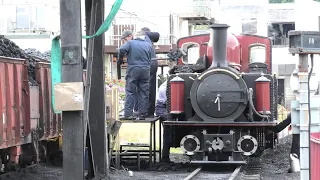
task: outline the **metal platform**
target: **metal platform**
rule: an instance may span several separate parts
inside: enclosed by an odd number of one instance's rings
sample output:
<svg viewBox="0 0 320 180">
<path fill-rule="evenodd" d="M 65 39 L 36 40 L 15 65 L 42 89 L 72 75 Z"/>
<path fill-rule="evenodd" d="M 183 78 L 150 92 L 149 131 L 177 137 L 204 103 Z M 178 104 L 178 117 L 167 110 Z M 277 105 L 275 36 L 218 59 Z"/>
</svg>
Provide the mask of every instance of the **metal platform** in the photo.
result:
<svg viewBox="0 0 320 180">
<path fill-rule="evenodd" d="M 147 118 L 144 120 L 121 120 L 121 123 L 150 123 L 150 129 L 149 144 L 136 143 L 130 142 L 125 144 L 121 144 L 120 147 L 120 154 L 116 155 L 116 159 L 117 157 L 120 161 L 121 152 L 122 154 L 124 151 L 127 153 L 139 153 L 139 156 L 149 156 L 148 161 L 149 159 L 149 165 L 150 169 L 153 166 L 151 165 L 156 163 L 156 153 L 159 152 L 159 159 L 161 159 L 161 145 L 162 147 L 161 138 L 162 138 L 161 133 L 161 123 L 159 123 L 159 150 L 156 150 L 156 122 L 161 119 L 159 117 L 155 117 L 153 118 Z M 135 149 L 123 150 L 124 147 L 141 148 L 145 147 L 150 149 L 149 150 Z M 144 153 L 146 154 L 141 154 Z"/>
</svg>

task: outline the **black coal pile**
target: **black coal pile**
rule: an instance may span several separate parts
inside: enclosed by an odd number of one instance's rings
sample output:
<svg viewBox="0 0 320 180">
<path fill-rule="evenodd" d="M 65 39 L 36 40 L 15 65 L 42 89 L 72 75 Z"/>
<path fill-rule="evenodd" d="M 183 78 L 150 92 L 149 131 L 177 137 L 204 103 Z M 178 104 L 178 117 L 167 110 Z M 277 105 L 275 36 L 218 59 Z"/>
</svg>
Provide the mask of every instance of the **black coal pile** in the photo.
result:
<svg viewBox="0 0 320 180">
<path fill-rule="evenodd" d="M 292 135 L 289 135 L 279 140 L 279 144 L 277 148 L 278 149 L 270 150 L 266 150 L 265 155 L 261 156 L 262 160 L 262 170 L 261 175 L 263 180 L 272 180 L 276 179 L 287 180 L 300 180 L 300 174 L 299 172 L 295 173 L 288 173 L 288 170 L 290 166 L 289 161 L 289 156 L 291 147 L 292 139 Z"/>
<path fill-rule="evenodd" d="M 35 77 L 35 68 L 36 62 L 42 61 L 44 59 L 40 59 L 36 57 L 34 57 L 30 52 L 29 54 L 27 53 L 18 46 L 12 41 L 6 38 L 2 35 L 0 35 L 0 56 L 25 59 L 27 64 L 28 64 L 29 82 L 31 85 L 35 85 L 36 84 Z"/>
<path fill-rule="evenodd" d="M 34 48 L 29 48 L 24 50 L 26 53 L 27 54 L 30 56 L 38 58 L 45 60 L 50 61 L 51 54 L 50 51 L 45 51 L 47 52 L 42 53 L 36 49 Z"/>
</svg>

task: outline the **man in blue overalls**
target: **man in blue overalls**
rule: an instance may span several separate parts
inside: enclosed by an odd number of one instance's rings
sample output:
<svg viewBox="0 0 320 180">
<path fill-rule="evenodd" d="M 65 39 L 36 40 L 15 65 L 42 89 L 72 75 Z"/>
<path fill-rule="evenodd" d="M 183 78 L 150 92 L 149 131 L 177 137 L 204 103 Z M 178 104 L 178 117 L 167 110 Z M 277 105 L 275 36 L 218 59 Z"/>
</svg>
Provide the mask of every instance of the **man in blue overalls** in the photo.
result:
<svg viewBox="0 0 320 180">
<path fill-rule="evenodd" d="M 133 40 L 128 41 L 126 44 L 122 45 L 119 49 L 119 58 L 117 63 L 123 63 L 123 58 L 126 53 L 127 57 L 127 61 L 126 84 L 125 89 L 126 93 L 124 115 L 121 119 L 133 119 L 134 100 L 137 92 L 138 94 L 138 109 L 139 113 L 138 117 L 142 120 L 146 117 L 148 109 L 149 91 L 150 65 L 153 49 L 150 43 L 145 41 L 145 37 L 142 32 L 138 32 L 136 36 Z"/>
<path fill-rule="evenodd" d="M 154 60 L 155 61 L 151 61 L 150 69 L 150 73 L 149 90 L 149 104 L 148 113 L 148 117 L 153 117 L 154 115 L 155 109 L 156 91 L 157 72 L 158 68 L 158 61 Z M 145 27 L 141 29 L 141 30 L 145 32 L 146 36 L 146 41 L 150 43 L 152 45 L 159 40 L 159 38 L 160 34 L 156 32 L 151 32 L 151 30 L 149 28 Z M 152 58 L 156 58 L 156 54 L 154 49 L 153 48 L 152 57 Z"/>
<path fill-rule="evenodd" d="M 125 44 L 126 43 L 131 40 L 133 39 L 133 35 L 132 31 L 128 30 L 125 30 L 122 34 L 121 36 L 121 40 L 124 40 Z M 134 98 L 134 113 L 136 113 L 138 114 L 138 93 L 136 93 L 136 96 Z M 136 114 L 134 114 L 135 117 Z"/>
<path fill-rule="evenodd" d="M 157 99 L 156 103 L 155 108 L 156 115 L 160 117 L 160 121 L 162 122 L 166 120 L 167 120 L 167 112 L 166 108 L 167 98 L 166 93 L 167 85 L 167 81 L 165 81 L 159 88 Z M 163 139 L 163 144 L 162 159 L 161 161 L 165 163 L 169 163 L 171 162 L 169 157 L 171 144 L 172 144 L 172 131 L 171 126 L 164 126 Z"/>
</svg>

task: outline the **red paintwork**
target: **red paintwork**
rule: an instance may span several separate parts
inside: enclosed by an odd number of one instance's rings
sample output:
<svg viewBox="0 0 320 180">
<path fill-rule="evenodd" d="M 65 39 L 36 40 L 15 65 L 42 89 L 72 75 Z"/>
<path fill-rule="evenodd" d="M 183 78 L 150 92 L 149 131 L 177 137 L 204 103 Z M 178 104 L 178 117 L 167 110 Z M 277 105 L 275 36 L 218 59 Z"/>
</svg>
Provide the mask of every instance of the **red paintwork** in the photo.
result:
<svg viewBox="0 0 320 180">
<path fill-rule="evenodd" d="M 272 74 L 271 73 L 271 64 L 272 66 L 271 58 L 272 60 L 271 53 L 271 42 L 270 38 L 266 37 L 259 36 L 253 35 L 249 35 L 239 34 L 241 35 L 236 35 L 236 36 L 238 40 L 241 45 L 241 51 L 242 49 L 241 58 L 242 59 L 241 66 L 241 72 L 248 72 L 249 70 L 248 66 L 249 64 L 249 46 L 257 43 L 264 44 L 266 47 L 266 63 L 268 66 L 268 73 Z"/>
<path fill-rule="evenodd" d="M 174 77 L 170 82 L 170 95 L 171 103 L 170 107 L 171 107 L 170 113 L 171 113 L 175 114 L 184 112 L 184 83 L 183 79 L 179 80 L 180 79 L 176 80 Z"/>
<path fill-rule="evenodd" d="M 26 139 L 30 134 L 30 118 L 28 117 L 30 114 L 30 107 L 24 103 L 29 104 L 30 100 L 29 95 L 29 89 L 27 72 L 27 68 L 24 64 L 24 60 L 20 59 L 8 58 L 4 57 L 0 57 L 0 97 L 0 110 L 0 121 L 0 149 L 8 148 L 10 152 L 12 149 L 11 147 L 27 143 Z"/>
<path fill-rule="evenodd" d="M 311 180 L 318 180 L 320 177 L 320 143 L 320 133 L 312 133 L 311 136 L 312 140 L 316 140 L 314 141 L 316 142 L 312 141 L 310 145 L 311 151 L 311 155 L 309 156 L 313 157 L 311 159 Z"/>
<path fill-rule="evenodd" d="M 39 104 L 40 116 L 39 123 L 44 127 L 41 131 L 40 139 L 44 139 L 56 137 L 62 132 L 62 129 L 61 114 L 55 114 L 52 109 L 51 94 L 52 90 L 51 89 L 51 73 L 50 64 L 46 63 L 37 63 L 36 68 L 36 80 L 39 85 L 39 92 L 40 90 L 39 99 Z"/>
<path fill-rule="evenodd" d="M 210 39 L 210 38 L 209 34 L 200 34 L 202 35 L 197 35 L 185 37 L 178 39 L 177 43 L 177 47 L 180 48 L 185 43 L 190 42 L 194 42 L 199 44 L 200 46 L 200 57 L 204 56 L 202 55 L 207 55 L 207 46 L 201 44 L 208 42 Z M 178 64 L 181 65 L 183 64 L 181 57 L 178 61 Z"/>
<path fill-rule="evenodd" d="M 28 144 L 32 142 L 31 133 L 32 130 L 37 130 L 40 140 L 46 140 L 50 138 L 58 137 L 62 132 L 62 118 L 61 114 L 56 114 L 52 112 L 51 97 L 51 73 L 50 64 L 46 63 L 37 63 L 35 68 L 36 80 L 39 86 L 29 85 L 28 68 L 25 64 L 25 60 L 3 57 L 0 56 L 0 150 L 4 149 L 9 153 L 10 161 L 18 163 L 18 158 L 21 153 L 23 153 L 21 144 Z M 84 70 L 83 79 L 85 80 L 86 76 L 86 72 Z"/>
<path fill-rule="evenodd" d="M 268 71 L 270 74 L 271 64 L 271 40 L 267 37 L 258 36 L 254 35 L 250 35 L 240 34 L 241 35 L 228 34 L 227 41 L 227 61 L 239 67 L 241 72 L 250 72 L 248 67 L 249 63 L 249 46 L 258 43 L 262 44 L 266 46 L 266 62 L 268 65 Z M 200 35 L 196 35 L 180 38 L 177 43 L 179 49 L 185 43 L 190 42 L 194 42 L 200 45 L 200 56 L 207 55 L 210 66 L 212 62 L 212 49 L 211 42 L 209 42 L 210 38 L 210 34 L 202 34 Z M 181 57 L 178 62 L 179 66 L 183 64 Z M 208 42 L 208 46 L 202 45 L 201 44 Z"/>
<path fill-rule="evenodd" d="M 256 107 L 255 105 L 256 110 L 260 113 L 263 113 L 264 111 L 264 110 L 269 113 L 270 111 L 270 81 L 263 81 L 259 80 L 261 81 L 256 81 Z"/>
</svg>

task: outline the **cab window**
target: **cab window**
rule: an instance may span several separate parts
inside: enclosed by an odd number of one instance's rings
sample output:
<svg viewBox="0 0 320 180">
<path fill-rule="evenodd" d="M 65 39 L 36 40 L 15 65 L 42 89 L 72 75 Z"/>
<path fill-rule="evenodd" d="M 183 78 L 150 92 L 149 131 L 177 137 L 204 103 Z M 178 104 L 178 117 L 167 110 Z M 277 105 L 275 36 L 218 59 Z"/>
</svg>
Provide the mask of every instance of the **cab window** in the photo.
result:
<svg viewBox="0 0 320 180">
<path fill-rule="evenodd" d="M 196 43 L 192 42 L 189 42 L 185 43 L 181 46 L 183 51 L 184 51 L 186 55 L 182 57 L 182 60 L 184 64 L 196 64 L 198 59 L 199 59 L 200 55 L 200 45 Z"/>
<path fill-rule="evenodd" d="M 249 59 L 250 63 L 260 62 L 261 63 L 266 63 L 266 47 L 263 45 L 254 45 L 249 48 Z"/>
</svg>

